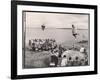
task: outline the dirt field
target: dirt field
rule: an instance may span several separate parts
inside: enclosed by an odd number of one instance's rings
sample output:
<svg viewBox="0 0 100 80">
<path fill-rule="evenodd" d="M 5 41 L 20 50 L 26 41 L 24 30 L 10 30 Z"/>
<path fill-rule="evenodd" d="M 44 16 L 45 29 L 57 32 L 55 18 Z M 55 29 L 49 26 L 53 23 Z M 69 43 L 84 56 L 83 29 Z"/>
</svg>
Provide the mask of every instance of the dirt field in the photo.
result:
<svg viewBox="0 0 100 80">
<path fill-rule="evenodd" d="M 32 68 L 39 67 L 37 68 L 42 67 L 48 67 L 50 63 L 50 53 L 45 51 L 43 52 L 38 52 L 28 51 L 28 49 L 25 53 L 25 68 Z"/>
<path fill-rule="evenodd" d="M 24 57 L 25 56 L 24 62 L 25 60 L 24 64 L 25 62 L 24 68 L 39 68 L 50 67 L 50 64 L 49 66 L 51 59 L 51 55 L 49 51 L 37 52 L 31 51 L 27 49 L 26 49 L 25 53 Z M 88 43 L 77 43 L 73 46 L 79 50 L 82 44 L 83 45 L 84 45 L 87 50 L 87 54 L 89 57 L 89 50 Z M 71 47 L 72 46 L 64 45 L 67 49 L 70 49 Z M 59 62 L 61 62 L 61 59 L 59 59 Z M 89 61 L 89 58 L 88 59 Z"/>
</svg>

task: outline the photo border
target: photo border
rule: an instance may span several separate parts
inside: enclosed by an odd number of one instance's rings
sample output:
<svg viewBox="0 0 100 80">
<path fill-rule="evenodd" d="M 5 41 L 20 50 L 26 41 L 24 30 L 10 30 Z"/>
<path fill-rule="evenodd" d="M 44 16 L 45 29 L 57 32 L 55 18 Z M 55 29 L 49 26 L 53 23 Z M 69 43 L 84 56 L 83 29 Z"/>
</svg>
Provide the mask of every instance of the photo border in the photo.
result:
<svg viewBox="0 0 100 80">
<path fill-rule="evenodd" d="M 71 76 L 80 75 L 84 75 L 97 74 L 97 6 L 95 5 L 88 5 L 72 4 L 56 3 L 41 2 L 25 1 L 11 1 L 11 79 L 17 79 L 32 78 L 38 78 L 47 77 L 51 77 L 66 76 Z M 17 75 L 17 5 L 27 5 L 42 6 L 56 7 L 60 7 L 67 8 L 65 7 L 74 8 L 91 9 L 94 9 L 94 54 L 95 52 L 94 59 L 94 71 L 87 71 L 77 72 L 73 72 L 57 73 L 41 74 L 36 74 L 32 75 L 34 74 L 28 75 Z"/>
<path fill-rule="evenodd" d="M 88 21 L 89 23 L 88 23 L 88 40 L 89 40 L 89 44 L 88 44 L 89 49 L 90 49 L 90 14 L 89 13 L 69 13 L 70 12 L 30 11 L 30 10 L 22 10 L 22 14 L 25 12 L 31 12 L 31 13 L 44 13 L 45 14 L 45 13 L 52 13 L 52 14 L 76 14 L 76 15 L 88 15 Z M 24 51 L 22 51 L 22 55 L 23 57 L 22 57 L 23 59 L 22 59 L 23 60 L 22 63 L 23 64 L 22 66 L 24 69 L 29 69 L 29 68 L 25 68 L 25 50 Z M 23 33 L 24 25 L 23 25 L 24 19 L 23 19 L 24 18 L 23 15 L 22 15 L 22 36 L 25 39 L 25 34 L 23 34 L 24 32 Z M 90 50 L 89 50 L 89 58 L 88 59 L 89 59 L 89 62 L 88 65 L 83 65 L 83 66 L 90 66 Z M 25 48 L 25 40 L 24 40 L 24 43 L 22 38 L 22 45 L 24 45 L 24 48 Z M 69 67 L 73 67 L 73 66 L 69 66 Z M 44 67 L 44 68 L 47 68 L 47 67 Z M 78 67 L 77 65 L 76 67 Z M 79 67 L 81 67 L 80 65 Z M 26 28 L 25 28 L 26 29 Z M 25 30 L 26 31 L 26 30 Z M 26 33 L 26 32 L 25 33 Z M 23 66 L 24 66 L 24 67 Z M 49 67 L 48 68 L 49 68 Z"/>
</svg>

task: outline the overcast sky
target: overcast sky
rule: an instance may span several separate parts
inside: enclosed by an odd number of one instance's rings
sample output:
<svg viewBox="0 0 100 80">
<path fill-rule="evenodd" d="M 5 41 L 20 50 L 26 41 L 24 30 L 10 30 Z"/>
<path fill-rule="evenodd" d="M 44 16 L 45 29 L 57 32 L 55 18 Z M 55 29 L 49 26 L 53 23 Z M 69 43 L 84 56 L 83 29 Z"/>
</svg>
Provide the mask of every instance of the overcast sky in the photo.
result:
<svg viewBox="0 0 100 80">
<path fill-rule="evenodd" d="M 66 14 L 52 13 L 40 13 L 36 12 L 38 13 L 34 12 L 26 12 L 26 27 L 41 28 L 42 23 L 43 24 L 47 27 L 45 28 L 71 28 L 72 26 L 70 25 L 74 24 L 77 28 L 82 29 L 88 29 L 88 15 L 86 15 L 80 14 L 82 15 L 78 14 Z"/>
</svg>

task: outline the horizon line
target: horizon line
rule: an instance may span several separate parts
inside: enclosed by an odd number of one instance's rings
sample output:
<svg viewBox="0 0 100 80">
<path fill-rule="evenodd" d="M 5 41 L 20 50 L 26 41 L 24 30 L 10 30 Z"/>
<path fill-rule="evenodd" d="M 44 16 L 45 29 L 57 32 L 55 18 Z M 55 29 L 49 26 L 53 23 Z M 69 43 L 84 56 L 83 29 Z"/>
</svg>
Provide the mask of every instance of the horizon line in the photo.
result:
<svg viewBox="0 0 100 80">
<path fill-rule="evenodd" d="M 71 28 L 58 28 L 51 27 L 47 28 L 44 29 L 73 29 Z M 83 28 L 77 28 L 77 30 L 87 30 L 89 29 Z M 27 27 L 25 28 L 30 28 L 41 29 L 40 27 Z"/>
</svg>

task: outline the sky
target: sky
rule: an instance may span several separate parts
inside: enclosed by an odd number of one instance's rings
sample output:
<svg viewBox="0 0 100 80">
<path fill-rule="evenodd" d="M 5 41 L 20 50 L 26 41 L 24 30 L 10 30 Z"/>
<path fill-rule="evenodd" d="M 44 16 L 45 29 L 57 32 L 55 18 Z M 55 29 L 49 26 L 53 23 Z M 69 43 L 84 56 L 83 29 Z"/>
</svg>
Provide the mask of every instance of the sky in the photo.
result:
<svg viewBox="0 0 100 80">
<path fill-rule="evenodd" d="M 81 29 L 88 29 L 88 24 L 89 22 L 88 15 L 84 14 L 71 14 L 65 13 L 67 14 L 53 13 L 46 13 L 32 12 L 25 12 L 26 14 L 26 27 L 39 28 L 41 28 L 42 23 L 43 24 L 47 27 L 45 28 L 72 28 L 72 24 L 74 24 L 76 28 Z"/>
</svg>

